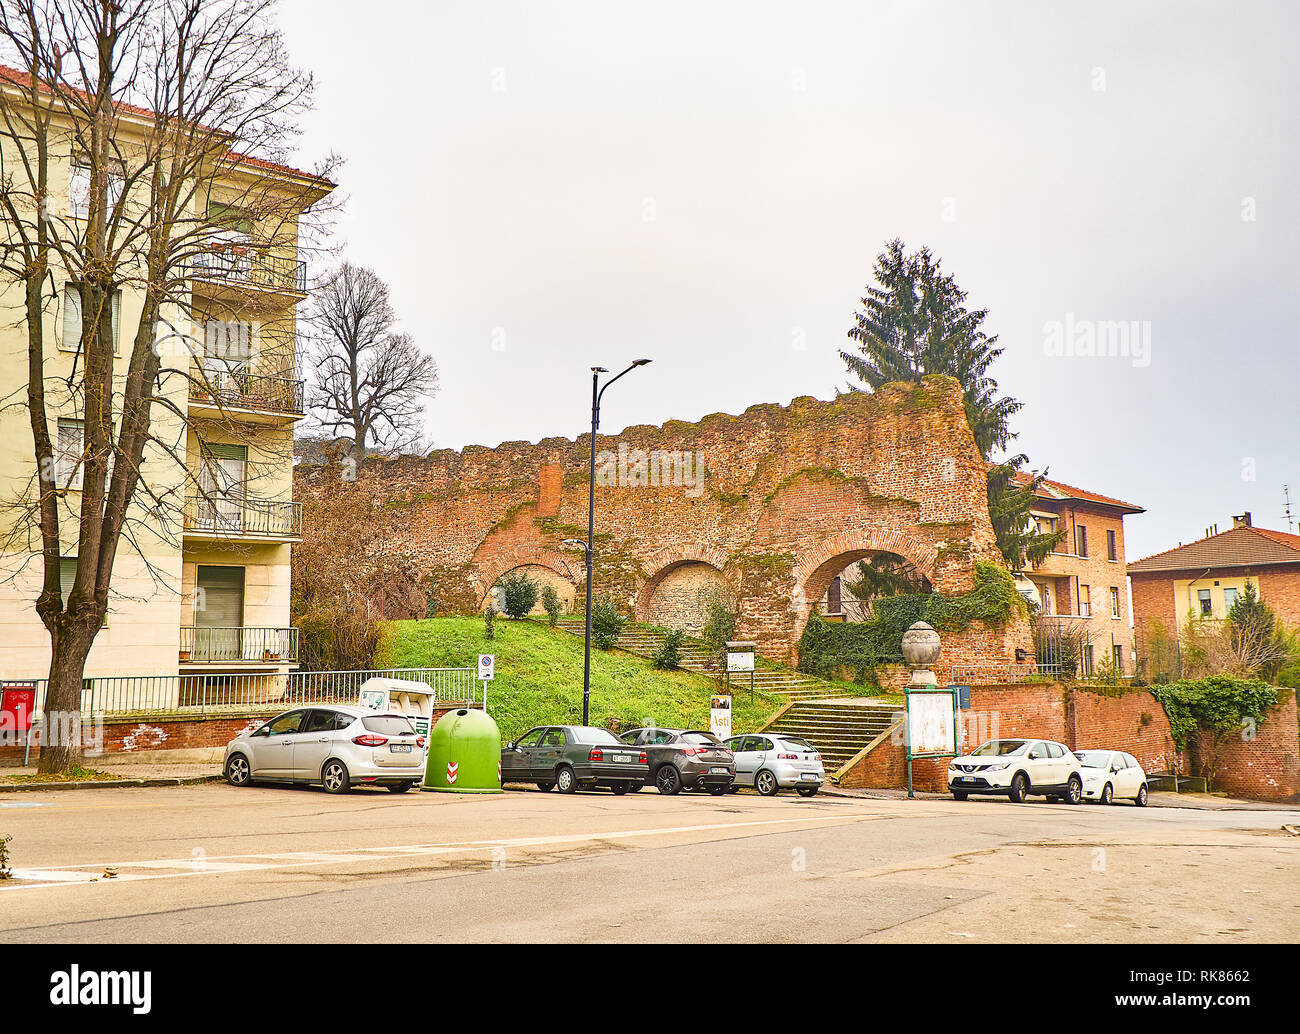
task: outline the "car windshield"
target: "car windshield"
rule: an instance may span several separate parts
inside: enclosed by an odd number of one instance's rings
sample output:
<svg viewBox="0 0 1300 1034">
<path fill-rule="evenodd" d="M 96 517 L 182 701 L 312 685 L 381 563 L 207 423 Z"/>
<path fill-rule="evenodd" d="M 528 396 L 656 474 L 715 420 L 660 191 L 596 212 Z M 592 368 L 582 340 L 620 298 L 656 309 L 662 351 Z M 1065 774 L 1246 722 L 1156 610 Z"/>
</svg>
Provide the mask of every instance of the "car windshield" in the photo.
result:
<svg viewBox="0 0 1300 1034">
<path fill-rule="evenodd" d="M 1022 752 L 1028 747 L 1028 742 L 1021 740 L 996 740 L 987 742 L 972 752 L 972 756 L 980 757 L 1016 755 Z"/>
<path fill-rule="evenodd" d="M 619 745 L 624 745 L 613 733 L 605 729 L 590 727 L 574 727 L 572 731 L 577 742 L 584 743 L 607 743 Z"/>
<path fill-rule="evenodd" d="M 688 732 L 682 734 L 679 738 L 680 742 L 693 745 L 700 744 L 716 745 L 720 742 L 712 734 L 704 732 Z"/>
<path fill-rule="evenodd" d="M 791 749 L 809 752 L 814 751 L 814 748 L 805 740 L 798 738 L 784 737 L 781 741 L 783 745 Z"/>
<path fill-rule="evenodd" d="M 1107 768 L 1110 763 L 1111 755 L 1109 751 L 1076 751 L 1075 755 L 1083 767 L 1099 769 Z"/>
<path fill-rule="evenodd" d="M 391 715 L 367 716 L 362 719 L 362 725 L 367 731 L 383 735 L 396 735 L 413 734 L 415 730 L 407 718 Z"/>
</svg>

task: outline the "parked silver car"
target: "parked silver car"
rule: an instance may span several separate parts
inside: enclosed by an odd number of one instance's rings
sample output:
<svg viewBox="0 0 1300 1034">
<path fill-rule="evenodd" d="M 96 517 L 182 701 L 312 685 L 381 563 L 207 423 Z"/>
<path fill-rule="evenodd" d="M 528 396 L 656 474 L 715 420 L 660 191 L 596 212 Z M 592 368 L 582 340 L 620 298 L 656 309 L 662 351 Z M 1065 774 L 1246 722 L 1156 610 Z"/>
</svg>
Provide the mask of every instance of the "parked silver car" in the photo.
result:
<svg viewBox="0 0 1300 1034">
<path fill-rule="evenodd" d="M 800 796 L 813 797 L 825 781 L 825 773 L 819 754 L 814 747 L 801 738 L 778 734 L 758 734 L 733 737 L 724 742 L 734 753 L 735 767 L 734 787 L 751 786 L 764 796 L 772 796 L 784 788 L 794 788 Z"/>
<path fill-rule="evenodd" d="M 225 754 L 224 774 L 231 786 L 246 786 L 253 782 L 318 783 L 329 793 L 346 793 L 354 785 L 383 785 L 393 792 L 405 792 L 424 780 L 425 742 L 406 716 L 376 713 L 355 707 L 331 705 L 295 708 L 277 716 L 256 729 L 245 730 L 228 743 Z"/>
</svg>

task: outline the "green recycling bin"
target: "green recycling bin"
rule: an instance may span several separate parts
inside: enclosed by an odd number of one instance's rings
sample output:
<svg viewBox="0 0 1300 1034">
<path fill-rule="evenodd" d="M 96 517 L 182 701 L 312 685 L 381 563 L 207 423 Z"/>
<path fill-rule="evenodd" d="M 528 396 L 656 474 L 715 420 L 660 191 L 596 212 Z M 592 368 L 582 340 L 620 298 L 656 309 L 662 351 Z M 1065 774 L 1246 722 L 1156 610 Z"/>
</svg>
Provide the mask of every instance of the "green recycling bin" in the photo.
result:
<svg viewBox="0 0 1300 1034">
<path fill-rule="evenodd" d="M 482 710 L 463 708 L 443 714 L 430 733 L 423 790 L 466 793 L 501 793 L 500 767 L 501 743 L 499 730 L 494 720 Z"/>
</svg>

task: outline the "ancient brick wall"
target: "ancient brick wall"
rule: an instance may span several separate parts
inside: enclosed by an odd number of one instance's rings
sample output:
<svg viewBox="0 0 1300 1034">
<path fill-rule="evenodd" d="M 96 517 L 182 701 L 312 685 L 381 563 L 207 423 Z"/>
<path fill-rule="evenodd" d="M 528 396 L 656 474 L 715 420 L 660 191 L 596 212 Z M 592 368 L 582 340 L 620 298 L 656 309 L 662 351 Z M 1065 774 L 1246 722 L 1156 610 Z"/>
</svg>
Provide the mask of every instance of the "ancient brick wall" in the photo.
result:
<svg viewBox="0 0 1300 1034">
<path fill-rule="evenodd" d="M 598 437 L 596 593 L 609 593 L 640 621 L 684 608 L 663 600 L 683 585 L 672 573 L 686 565 L 708 565 L 725 584 L 739 607 L 739 636 L 756 639 L 765 655 L 790 661 L 812 605 L 824 595 L 832 578 L 849 564 L 878 551 L 896 552 L 912 562 L 940 592 L 959 593 L 972 588 L 975 560 L 1001 561 L 988 515 L 984 468 L 968 428 L 957 381 L 935 376 L 918 385 L 890 385 L 876 394 L 849 394 L 828 402 L 798 397 L 789 406 L 755 405 L 738 416 L 715 414 L 697 422 L 631 427 L 615 437 Z M 384 534 L 379 537 L 429 581 L 440 613 L 477 613 L 496 578 L 522 565 L 539 565 L 570 581 L 578 594 L 585 590 L 582 548 L 569 540 L 586 538 L 589 438 L 435 451 L 427 457 L 365 461 L 352 484 L 343 482 L 340 467 L 302 465 L 296 471 L 296 491 L 305 504 L 305 535 L 311 536 L 314 503 L 344 493 L 360 493 Z M 953 639 L 945 663 L 1005 662 L 1030 643 L 1027 626 L 1021 620 L 1005 631 L 973 630 Z M 699 479 L 680 477 L 682 457 L 703 462 Z M 678 467 L 652 461 L 676 456 Z"/>
</svg>

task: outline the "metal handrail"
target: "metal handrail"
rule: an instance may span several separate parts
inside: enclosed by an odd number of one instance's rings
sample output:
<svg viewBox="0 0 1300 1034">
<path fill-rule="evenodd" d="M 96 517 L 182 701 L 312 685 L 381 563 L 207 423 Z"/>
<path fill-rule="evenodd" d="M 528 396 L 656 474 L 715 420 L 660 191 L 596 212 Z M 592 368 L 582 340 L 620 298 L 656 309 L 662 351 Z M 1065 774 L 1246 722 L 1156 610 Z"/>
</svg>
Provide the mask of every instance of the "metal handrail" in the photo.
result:
<svg viewBox="0 0 1300 1034">
<path fill-rule="evenodd" d="M 184 512 L 184 527 L 186 531 L 211 532 L 225 535 L 275 537 L 296 537 L 302 534 L 302 506 L 301 502 L 264 500 L 214 492 L 206 495 L 194 495 L 187 497 Z"/>
<path fill-rule="evenodd" d="M 306 262 L 271 254 L 257 245 L 232 242 L 192 256 L 182 265 L 189 276 L 199 279 L 306 294 Z"/>
<path fill-rule="evenodd" d="M 386 677 L 429 684 L 435 702 L 480 706 L 482 702 L 475 668 L 434 669 L 411 668 L 405 669 L 220 674 L 197 674 L 88 678 L 84 680 L 81 704 L 83 715 L 126 713 L 175 714 L 180 715 L 212 712 L 283 709 L 301 704 L 357 704 L 361 685 L 372 677 Z M 29 680 L 36 684 L 36 711 L 42 714 L 47 690 L 47 679 Z"/>
<path fill-rule="evenodd" d="M 304 380 L 287 377 L 231 371 L 201 370 L 199 376 L 190 380 L 189 399 L 196 402 L 211 402 L 227 407 L 300 415 L 304 408 Z"/>
<path fill-rule="evenodd" d="M 230 627 L 180 626 L 179 648 L 183 660 L 205 662 L 296 661 L 298 656 L 298 629 L 293 627 L 234 626 Z"/>
</svg>

